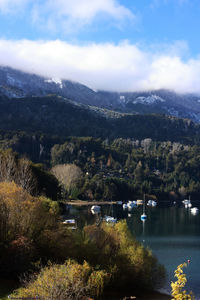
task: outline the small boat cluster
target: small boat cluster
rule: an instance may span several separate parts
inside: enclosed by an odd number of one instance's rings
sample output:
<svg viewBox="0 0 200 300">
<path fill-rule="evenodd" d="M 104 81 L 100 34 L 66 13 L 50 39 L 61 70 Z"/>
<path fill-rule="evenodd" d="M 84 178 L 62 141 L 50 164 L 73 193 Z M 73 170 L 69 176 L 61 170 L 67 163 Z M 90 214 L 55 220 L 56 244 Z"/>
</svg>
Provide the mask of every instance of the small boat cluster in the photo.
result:
<svg viewBox="0 0 200 300">
<path fill-rule="evenodd" d="M 144 200 L 143 202 L 143 200 L 131 201 L 129 199 L 128 203 L 124 203 L 123 205 L 123 209 L 131 209 L 140 205 L 143 205 Z M 148 206 L 153 207 L 157 206 L 157 202 L 154 200 L 148 200 L 147 205 Z"/>
<path fill-rule="evenodd" d="M 141 199 L 134 201 L 130 201 L 129 199 L 128 203 L 124 203 L 123 206 L 124 211 L 126 209 L 130 210 L 141 205 L 143 205 L 143 212 L 140 218 L 142 222 L 145 222 L 147 220 L 147 216 L 145 212 L 145 197 L 144 195 L 144 200 L 139 200 Z M 157 202 L 154 200 L 148 200 L 147 205 L 151 207 L 153 207 L 157 206 Z M 130 216 L 129 214 L 128 216 Z"/>
<path fill-rule="evenodd" d="M 147 205 L 152 207 L 156 207 L 157 206 L 157 202 L 154 200 L 148 200 Z"/>
<path fill-rule="evenodd" d="M 195 215 L 199 212 L 199 208 L 195 207 L 192 207 L 192 204 L 190 198 L 189 199 L 185 199 L 182 201 L 185 207 L 186 208 L 190 208 L 191 213 Z"/>
<path fill-rule="evenodd" d="M 137 207 L 137 201 L 130 201 L 129 199 L 128 203 L 124 203 L 123 205 L 123 209 L 132 209 L 133 207 Z"/>
<path fill-rule="evenodd" d="M 107 223 L 111 223 L 112 224 L 117 223 L 117 219 L 111 216 L 105 216 L 101 219 Z M 91 208 L 91 210 L 92 214 L 97 215 L 101 213 L 101 207 L 97 205 L 93 205 Z"/>
<path fill-rule="evenodd" d="M 185 199 L 182 201 L 185 206 L 185 208 L 191 208 L 192 206 L 190 198 L 189 200 L 187 199 Z"/>
</svg>

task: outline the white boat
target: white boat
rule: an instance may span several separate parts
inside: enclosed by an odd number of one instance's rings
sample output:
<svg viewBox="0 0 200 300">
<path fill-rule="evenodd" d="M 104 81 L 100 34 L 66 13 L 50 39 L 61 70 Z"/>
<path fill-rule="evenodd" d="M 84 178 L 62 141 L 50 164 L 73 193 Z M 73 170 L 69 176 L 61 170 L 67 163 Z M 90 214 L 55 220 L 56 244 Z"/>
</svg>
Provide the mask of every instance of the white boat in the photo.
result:
<svg viewBox="0 0 200 300">
<path fill-rule="evenodd" d="M 154 200 L 148 200 L 147 205 L 150 206 L 154 207 L 157 206 L 157 202 Z"/>
<path fill-rule="evenodd" d="M 191 208 L 192 206 L 190 198 L 190 197 L 189 195 L 189 199 L 185 199 L 182 201 L 185 206 L 185 208 Z"/>
<path fill-rule="evenodd" d="M 127 203 L 127 207 L 130 209 L 132 209 L 132 208 L 137 206 L 137 202 L 135 201 L 130 201 Z"/>
<path fill-rule="evenodd" d="M 192 207 L 194 208 L 191 208 L 191 213 L 193 214 L 197 214 L 199 211 L 200 210 L 196 207 Z"/>
<path fill-rule="evenodd" d="M 185 199 L 181 202 L 184 204 L 188 204 L 190 201 L 191 200 Z"/>
<path fill-rule="evenodd" d="M 67 227 L 67 228 L 72 229 L 77 229 L 76 222 L 76 220 L 74 219 L 67 219 L 62 222 L 62 223 L 68 226 Z"/>
<path fill-rule="evenodd" d="M 184 199 L 182 202 L 183 204 L 189 206 L 187 205 L 191 204 L 190 196 L 189 195 L 189 199 Z"/>
<path fill-rule="evenodd" d="M 101 209 L 101 207 L 97 205 L 93 205 L 91 208 L 91 210 L 92 214 L 96 214 L 100 213 Z"/>
<path fill-rule="evenodd" d="M 123 209 L 127 209 L 128 207 L 128 206 L 125 202 L 123 205 Z"/>
<path fill-rule="evenodd" d="M 117 219 L 111 216 L 104 216 L 104 221 L 108 223 L 116 223 L 117 221 Z"/>
<path fill-rule="evenodd" d="M 157 202 L 153 200 L 152 203 L 152 207 L 153 207 L 157 206 Z"/>
<path fill-rule="evenodd" d="M 75 219 L 67 219 L 63 221 L 63 224 L 75 224 L 76 223 Z"/>
</svg>

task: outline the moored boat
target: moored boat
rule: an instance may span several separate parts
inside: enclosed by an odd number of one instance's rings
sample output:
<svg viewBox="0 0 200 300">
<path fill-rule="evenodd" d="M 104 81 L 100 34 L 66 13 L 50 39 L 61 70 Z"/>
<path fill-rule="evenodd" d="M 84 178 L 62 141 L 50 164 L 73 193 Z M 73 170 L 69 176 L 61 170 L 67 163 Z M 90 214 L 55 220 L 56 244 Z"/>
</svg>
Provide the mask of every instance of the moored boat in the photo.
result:
<svg viewBox="0 0 200 300">
<path fill-rule="evenodd" d="M 145 212 L 145 196 L 144 194 L 143 207 L 143 214 L 141 216 L 141 221 L 145 222 L 147 218 L 147 216 Z"/>
<path fill-rule="evenodd" d="M 74 219 L 65 219 L 62 223 L 68 227 L 66 228 L 73 229 L 71 230 L 77 229 L 77 227 L 76 220 Z"/>
<path fill-rule="evenodd" d="M 125 202 L 123 205 L 123 209 L 127 209 L 128 207 L 128 206 Z"/>
<path fill-rule="evenodd" d="M 93 205 L 91 208 L 91 212 L 94 214 L 96 214 L 100 213 L 101 209 L 101 207 L 97 205 Z"/>
<path fill-rule="evenodd" d="M 194 208 L 191 208 L 191 213 L 193 214 L 197 214 L 199 211 L 200 210 L 196 207 L 192 207 Z"/>
<path fill-rule="evenodd" d="M 147 205 L 150 206 L 154 207 L 157 206 L 157 202 L 154 200 L 148 200 Z"/>
<path fill-rule="evenodd" d="M 104 216 L 103 220 L 108 223 L 116 223 L 117 221 L 117 219 L 111 216 Z"/>
<path fill-rule="evenodd" d="M 131 209 L 132 209 L 132 208 L 137 206 L 137 202 L 135 201 L 130 201 L 127 203 L 127 207 Z"/>
</svg>

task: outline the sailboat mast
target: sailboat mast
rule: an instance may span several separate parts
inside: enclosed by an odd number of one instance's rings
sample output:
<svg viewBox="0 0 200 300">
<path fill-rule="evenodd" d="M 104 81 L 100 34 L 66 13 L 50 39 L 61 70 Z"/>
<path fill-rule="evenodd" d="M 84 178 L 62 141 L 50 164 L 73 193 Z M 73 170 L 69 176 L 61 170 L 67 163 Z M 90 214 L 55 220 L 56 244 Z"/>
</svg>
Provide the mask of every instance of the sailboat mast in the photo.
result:
<svg viewBox="0 0 200 300">
<path fill-rule="evenodd" d="M 143 206 L 143 214 L 141 215 L 141 219 L 144 223 L 145 220 L 146 222 L 147 216 L 145 213 L 145 195 L 144 193 Z"/>
</svg>

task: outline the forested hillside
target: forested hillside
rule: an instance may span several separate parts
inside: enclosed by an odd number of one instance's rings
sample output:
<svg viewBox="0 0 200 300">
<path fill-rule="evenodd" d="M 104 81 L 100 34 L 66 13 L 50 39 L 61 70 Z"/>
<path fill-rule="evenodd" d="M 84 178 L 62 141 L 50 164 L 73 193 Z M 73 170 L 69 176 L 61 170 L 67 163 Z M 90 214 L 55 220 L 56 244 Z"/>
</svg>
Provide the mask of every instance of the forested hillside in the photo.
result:
<svg viewBox="0 0 200 300">
<path fill-rule="evenodd" d="M 199 181 L 200 175 L 200 146 L 188 146 L 173 142 L 154 142 L 150 139 L 138 140 L 124 139 L 120 138 L 112 141 L 88 138 L 68 138 L 64 144 L 54 146 L 51 151 L 51 166 L 60 166 L 59 173 L 63 173 L 66 169 L 66 164 L 72 167 L 70 174 L 66 172 L 64 181 L 60 181 L 63 188 L 66 188 L 68 196 L 72 198 L 104 200 L 121 200 L 136 199 L 144 193 L 156 197 L 159 201 L 166 200 L 181 200 L 189 194 L 194 198 L 200 197 L 200 185 Z M 76 181 L 69 186 L 67 182 L 74 170 L 73 165 L 78 166 L 82 172 L 77 176 Z M 60 174 L 56 178 L 60 179 Z"/>
<path fill-rule="evenodd" d="M 162 115 L 148 115 L 116 114 L 111 111 L 94 109 L 87 106 L 79 105 L 60 97 L 54 96 L 48 96 L 46 97 L 35 97 L 16 99 L 9 99 L 5 97 L 0 97 L 0 129 L 6 131 L 24 131 L 27 133 L 40 133 L 52 135 L 56 135 L 60 137 L 75 136 L 89 136 L 114 139 L 119 137 L 139 139 L 150 138 L 159 141 L 169 141 L 187 143 L 200 143 L 200 126 L 189 120 L 179 119 Z"/>
<path fill-rule="evenodd" d="M 134 199 L 141 196 L 144 192 L 160 199 L 172 199 L 185 197 L 189 193 L 195 197 L 200 194 L 199 174 L 200 127 L 192 121 L 159 115 L 147 115 L 115 114 L 111 111 L 92 108 L 77 104 L 57 96 L 48 96 L 46 97 L 32 97 L 20 99 L 9 99 L 1 96 L 0 103 L 0 125 L 1 133 L 0 138 L 1 148 L 6 149 L 10 148 L 36 163 L 43 163 L 47 171 L 56 166 L 61 166 L 53 174 L 57 176 L 62 190 L 62 197 L 68 198 L 117 200 L 123 200 Z M 77 175 L 70 184 L 67 180 L 63 182 L 62 177 L 57 173 L 64 172 L 64 178 L 70 169 L 70 177 L 74 171 Z M 57 190 L 55 195 L 50 197 L 57 198 L 59 194 Z M 63 168 L 64 164 L 71 166 Z M 80 168 L 79 172 L 73 166 Z M 37 190 L 44 190 L 44 186 Z"/>
</svg>

